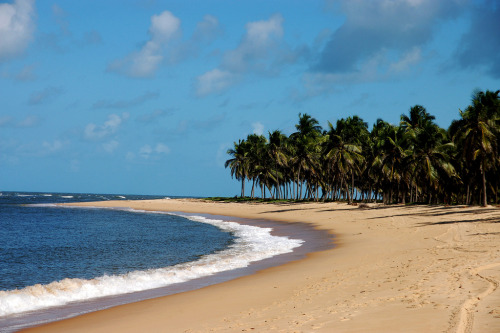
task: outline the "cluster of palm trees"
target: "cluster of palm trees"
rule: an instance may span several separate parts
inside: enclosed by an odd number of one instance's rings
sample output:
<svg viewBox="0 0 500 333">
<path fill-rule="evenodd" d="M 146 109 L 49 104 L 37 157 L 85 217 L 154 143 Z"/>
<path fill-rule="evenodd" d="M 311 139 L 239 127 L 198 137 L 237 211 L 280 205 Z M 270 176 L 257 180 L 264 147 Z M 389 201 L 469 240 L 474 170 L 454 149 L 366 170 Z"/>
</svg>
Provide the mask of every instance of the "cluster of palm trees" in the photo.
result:
<svg viewBox="0 0 500 333">
<path fill-rule="evenodd" d="M 408 115 L 402 114 L 400 125 L 393 125 L 378 118 L 370 132 L 367 124 L 358 115 L 338 120 L 335 125 L 329 122 L 327 130 L 321 127 L 316 119 L 307 114 L 299 114 L 299 122 L 295 125 L 296 131 L 288 136 L 278 130 L 269 133 L 268 137 L 252 134 L 245 139 L 234 142 L 234 147 L 226 152 L 232 157 L 224 164 L 231 169 L 231 176 L 241 181 L 241 197 L 245 197 L 245 183 L 251 184 L 250 198 L 256 198 L 256 188 L 260 188 L 261 198 L 300 200 L 344 200 L 348 202 L 381 200 L 384 204 L 418 202 L 449 204 L 480 204 L 484 206 L 498 202 L 500 159 L 500 90 L 494 91 L 474 91 L 471 105 L 460 111 L 460 119 L 453 121 L 447 130 L 439 127 L 435 122 L 435 118 L 419 105 L 412 106 Z"/>
</svg>

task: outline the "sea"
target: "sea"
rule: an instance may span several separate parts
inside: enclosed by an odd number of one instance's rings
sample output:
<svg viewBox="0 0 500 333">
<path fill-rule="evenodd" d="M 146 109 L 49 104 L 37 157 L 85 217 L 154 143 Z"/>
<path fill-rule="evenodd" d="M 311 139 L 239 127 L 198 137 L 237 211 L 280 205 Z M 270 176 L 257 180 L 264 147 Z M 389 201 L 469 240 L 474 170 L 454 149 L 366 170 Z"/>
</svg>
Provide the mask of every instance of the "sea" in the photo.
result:
<svg viewBox="0 0 500 333">
<path fill-rule="evenodd" d="M 140 200 L 176 198 L 161 196 L 71 193 L 0 192 L 0 332 L 14 332 L 20 329 L 117 305 L 187 290 L 229 279 L 233 274 L 223 272 L 238 272 L 256 262 L 272 261 L 274 257 L 290 253 L 302 246 L 309 230 L 297 234 L 305 237 L 291 237 L 285 232 L 273 232 L 274 228 L 264 223 L 246 223 L 240 219 L 197 214 L 150 212 L 119 208 L 61 206 L 57 203 L 87 202 L 111 200 Z"/>
</svg>

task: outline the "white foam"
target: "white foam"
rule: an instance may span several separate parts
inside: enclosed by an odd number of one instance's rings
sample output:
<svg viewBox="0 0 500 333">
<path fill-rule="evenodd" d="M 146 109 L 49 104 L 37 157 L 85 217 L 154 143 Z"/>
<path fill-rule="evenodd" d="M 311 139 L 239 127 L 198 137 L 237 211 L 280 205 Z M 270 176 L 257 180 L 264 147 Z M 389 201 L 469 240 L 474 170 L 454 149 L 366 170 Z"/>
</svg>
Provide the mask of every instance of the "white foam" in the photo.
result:
<svg viewBox="0 0 500 333">
<path fill-rule="evenodd" d="M 74 196 L 70 195 L 61 195 L 62 198 L 74 198 Z"/>
<path fill-rule="evenodd" d="M 99 297 L 129 293 L 166 286 L 221 272 L 248 266 L 252 262 L 272 257 L 280 254 L 292 252 L 294 248 L 299 247 L 304 241 L 297 239 L 289 239 L 288 237 L 271 235 L 272 228 L 263 228 L 197 216 L 181 216 L 196 221 L 213 225 L 223 230 L 233 233 L 236 237 L 235 242 L 228 248 L 222 251 L 202 257 L 196 261 L 163 268 L 143 271 L 135 271 L 121 275 L 102 276 L 90 280 L 78 279 L 66 279 L 45 285 L 37 285 L 18 290 L 0 291 L 0 316 L 13 314 L 66 304 L 75 301 L 80 301 Z"/>
</svg>

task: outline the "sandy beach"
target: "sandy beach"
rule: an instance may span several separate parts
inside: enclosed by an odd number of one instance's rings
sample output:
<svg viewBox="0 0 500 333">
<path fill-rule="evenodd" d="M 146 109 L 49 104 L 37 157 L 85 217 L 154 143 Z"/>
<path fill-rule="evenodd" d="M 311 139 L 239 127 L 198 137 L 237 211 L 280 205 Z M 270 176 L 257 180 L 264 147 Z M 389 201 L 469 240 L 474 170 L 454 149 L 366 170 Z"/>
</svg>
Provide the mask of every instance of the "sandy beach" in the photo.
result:
<svg viewBox="0 0 500 333">
<path fill-rule="evenodd" d="M 335 244 L 333 249 L 309 254 L 307 258 L 264 270 L 257 273 L 196 290 L 120 306 L 26 330 L 32 332 L 296 332 L 500 332 L 500 209 L 495 207 L 390 206 L 372 205 L 365 207 L 336 203 L 267 204 L 233 203 L 218 203 L 191 199 L 144 201 L 119 201 L 79 204 L 94 206 L 129 207 L 137 209 L 199 213 L 312 224 L 317 228 L 331 233 Z"/>
</svg>

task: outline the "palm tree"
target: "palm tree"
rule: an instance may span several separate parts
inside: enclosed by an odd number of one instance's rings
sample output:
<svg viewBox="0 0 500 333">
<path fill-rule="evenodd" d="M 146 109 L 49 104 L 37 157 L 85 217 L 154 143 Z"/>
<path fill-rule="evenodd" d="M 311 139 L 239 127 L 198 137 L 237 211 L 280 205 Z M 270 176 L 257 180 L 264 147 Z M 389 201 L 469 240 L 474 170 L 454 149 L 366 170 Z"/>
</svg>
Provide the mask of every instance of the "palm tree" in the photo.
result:
<svg viewBox="0 0 500 333">
<path fill-rule="evenodd" d="M 409 110 L 409 116 L 401 115 L 401 122 L 400 127 L 405 131 L 413 152 L 409 157 L 408 163 L 413 173 L 411 178 L 415 187 L 419 186 L 427 190 L 429 203 L 431 202 L 433 192 L 437 192 L 439 189 L 440 178 L 448 177 L 449 178 L 457 177 L 455 169 L 450 162 L 451 153 L 454 147 L 453 143 L 448 141 L 446 131 L 440 128 L 434 121 L 435 117 L 429 114 L 423 106 L 416 105 Z"/>
<path fill-rule="evenodd" d="M 319 147 L 317 143 L 321 135 L 321 127 L 316 119 L 307 114 L 299 114 L 299 123 L 295 126 L 298 131 L 290 135 L 291 143 L 294 147 L 295 154 L 291 161 L 296 171 L 295 173 L 297 190 L 296 191 L 296 200 L 302 197 L 302 185 L 305 173 L 316 174 L 317 164 L 319 160 Z M 310 187 L 309 182 L 306 186 Z M 300 185 L 300 192 L 299 189 L 299 183 Z"/>
<path fill-rule="evenodd" d="M 287 162 L 287 157 L 285 153 L 285 146 L 287 137 L 278 130 L 269 133 L 268 153 L 270 157 L 274 164 L 275 177 L 276 187 L 275 189 L 276 193 L 276 198 L 280 198 L 280 177 L 279 175 L 280 167 L 286 166 Z"/>
<path fill-rule="evenodd" d="M 359 170 L 359 166 L 364 157 L 361 154 L 361 145 L 354 143 L 348 143 L 344 138 L 347 134 L 342 132 L 346 120 L 342 119 L 337 122 L 337 129 L 329 122 L 329 129 L 326 135 L 326 140 L 324 146 L 324 154 L 328 164 L 332 171 L 332 174 L 337 174 L 341 183 L 340 188 L 345 184 L 345 186 L 348 203 L 352 203 L 353 199 L 353 191 L 349 191 L 348 178 L 349 173 L 354 180 L 354 173 Z"/>
<path fill-rule="evenodd" d="M 408 137 L 405 132 L 401 127 L 389 124 L 382 121 L 377 124 L 376 151 L 376 156 L 373 163 L 374 167 L 380 170 L 382 175 L 383 197 L 384 203 L 392 203 L 394 190 L 399 194 L 401 181 L 406 182 L 409 178 L 410 169 L 409 168 L 408 157 L 412 154 L 409 145 Z"/>
<path fill-rule="evenodd" d="M 234 147 L 226 152 L 233 157 L 225 162 L 225 168 L 230 167 L 231 172 L 231 176 L 242 182 L 241 195 L 242 199 L 245 195 L 245 182 L 248 175 L 248 148 L 249 146 L 245 140 L 239 139 L 238 143 L 234 142 Z"/>
<path fill-rule="evenodd" d="M 255 186 L 257 182 L 263 178 L 262 176 L 264 171 L 263 162 L 265 159 L 267 139 L 263 135 L 251 134 L 247 136 L 246 141 L 248 145 L 247 158 L 248 156 L 248 176 L 252 181 L 251 198 L 253 199 L 255 196 Z"/>
<path fill-rule="evenodd" d="M 500 91 L 492 92 L 488 91 L 485 93 L 477 90 L 472 97 L 472 105 L 468 106 L 464 111 L 460 110 L 461 119 L 453 121 L 449 128 L 453 136 L 453 140 L 462 150 L 462 156 L 471 168 L 478 170 L 481 177 L 482 187 L 481 205 L 486 206 L 488 202 L 487 197 L 487 188 L 486 173 L 497 164 L 498 145 L 498 101 Z"/>
<path fill-rule="evenodd" d="M 342 196 L 352 203 L 355 194 L 375 199 L 382 193 L 384 203 L 405 202 L 408 194 L 411 200 L 425 199 L 429 202 L 470 202 L 478 197 L 482 205 L 488 204 L 488 195 L 495 195 L 494 201 L 498 203 L 500 159 L 500 91 L 474 92 L 471 105 L 460 113 L 461 119 L 453 121 L 446 132 L 434 122 L 435 118 L 421 105 L 412 106 L 407 115 L 402 114 L 399 126 L 392 125 L 380 119 L 376 121 L 371 132 L 361 118 L 354 116 L 338 120 L 335 127 L 329 122 L 329 129 L 323 132 L 316 119 L 307 114 L 299 114 L 299 121 L 295 132 L 288 137 L 279 131 L 269 132 L 269 140 L 261 135 L 249 134 L 245 140 L 240 140 L 227 152 L 232 157 L 224 163 L 231 171 L 231 176 L 242 182 L 241 197 L 245 196 L 245 181 L 252 180 L 252 199 L 256 183 L 260 185 L 263 199 L 268 190 L 273 198 L 318 199 L 321 188 L 323 200 Z M 304 184 L 306 189 L 303 195 Z"/>
</svg>

